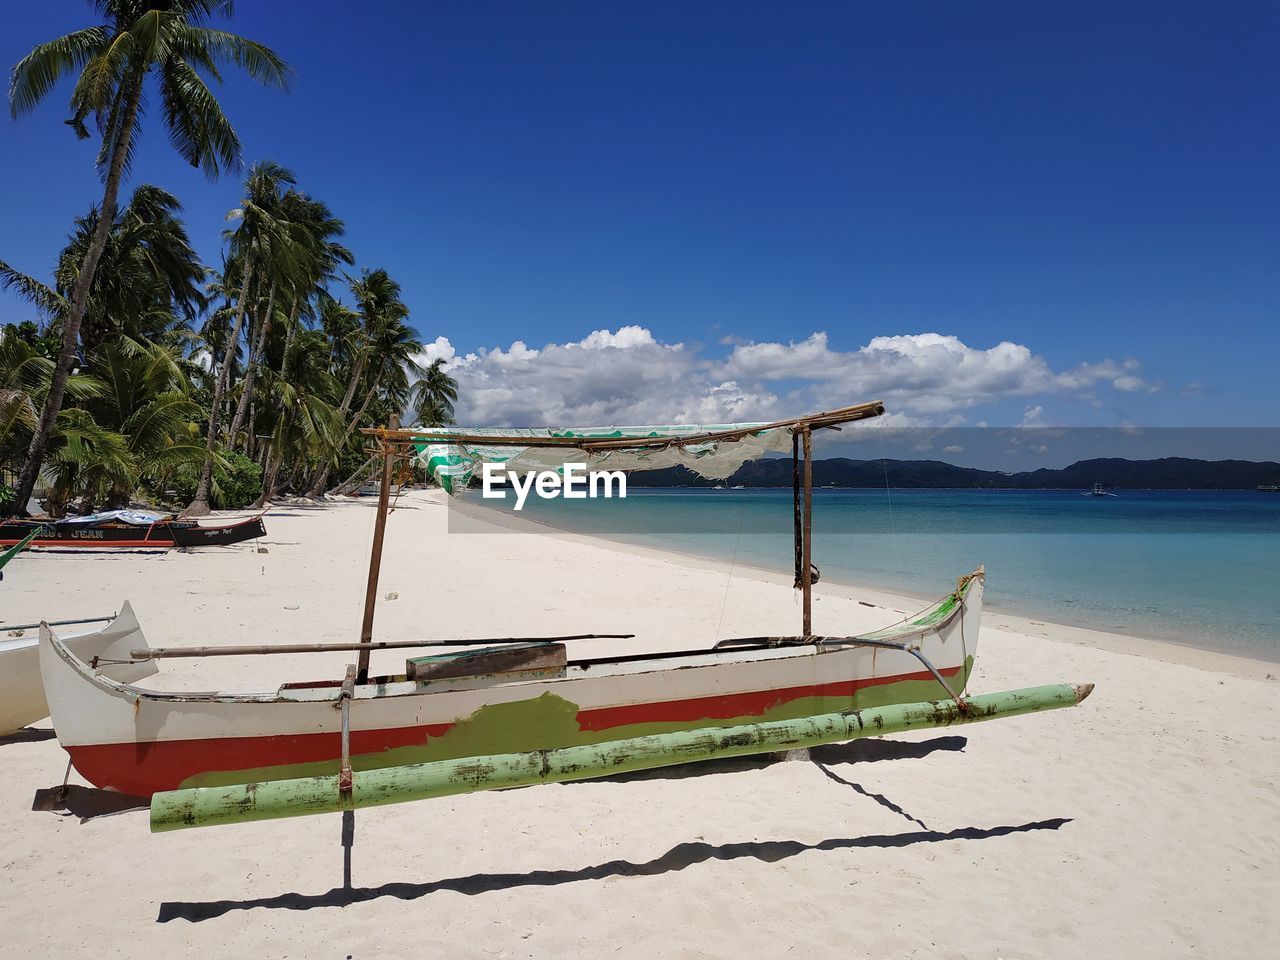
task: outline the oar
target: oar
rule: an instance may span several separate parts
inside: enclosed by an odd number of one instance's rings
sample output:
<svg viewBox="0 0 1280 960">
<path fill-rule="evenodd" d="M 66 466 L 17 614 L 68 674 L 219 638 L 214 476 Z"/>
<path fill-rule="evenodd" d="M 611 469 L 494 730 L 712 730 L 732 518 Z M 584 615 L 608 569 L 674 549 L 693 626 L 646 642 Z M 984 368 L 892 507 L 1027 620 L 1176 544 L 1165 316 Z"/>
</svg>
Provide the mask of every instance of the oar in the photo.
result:
<svg viewBox="0 0 1280 960">
<path fill-rule="evenodd" d="M 221 656 L 333 652 L 353 652 L 369 650 L 408 649 L 435 646 L 455 646 L 553 642 L 595 639 L 632 639 L 635 634 L 581 634 L 549 637 L 460 638 L 358 643 L 328 643 L 281 645 L 243 645 L 145 648 L 130 650 L 132 660 L 152 660 L 164 658 L 187 658 Z"/>
</svg>

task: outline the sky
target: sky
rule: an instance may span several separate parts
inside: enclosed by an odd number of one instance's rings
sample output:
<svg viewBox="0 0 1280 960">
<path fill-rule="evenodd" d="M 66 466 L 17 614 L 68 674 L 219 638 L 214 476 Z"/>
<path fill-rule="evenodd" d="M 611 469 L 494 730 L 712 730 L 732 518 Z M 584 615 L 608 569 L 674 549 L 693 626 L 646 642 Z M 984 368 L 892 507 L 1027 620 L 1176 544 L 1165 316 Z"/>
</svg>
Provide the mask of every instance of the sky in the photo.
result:
<svg viewBox="0 0 1280 960">
<path fill-rule="evenodd" d="M 768 419 L 879 397 L 897 426 L 1280 426 L 1275 356 L 1280 355 L 1280 125 L 1280 8 L 1272 3 L 807 3 L 381 2 L 376 8 L 329 0 L 241 2 L 228 27 L 274 47 L 297 71 L 289 93 L 265 90 L 229 73 L 219 95 L 243 141 L 245 160 L 275 159 L 345 220 L 360 267 L 385 267 L 400 283 L 430 357 L 444 356 L 462 386 L 459 419 L 479 424 L 699 422 Z M 100 199 L 92 142 L 78 142 L 63 122 L 71 86 L 64 83 L 39 111 L 0 123 L 0 260 L 47 278 L 74 216 Z M 240 197 L 236 175 L 211 184 L 170 149 L 157 114 L 147 117 L 131 183 L 155 182 L 180 196 L 200 254 L 217 265 L 225 214 Z M 14 65 L 35 44 L 96 21 L 80 0 L 7 7 L 0 60 Z M 32 318 L 30 306 L 0 293 L 0 323 Z"/>
</svg>

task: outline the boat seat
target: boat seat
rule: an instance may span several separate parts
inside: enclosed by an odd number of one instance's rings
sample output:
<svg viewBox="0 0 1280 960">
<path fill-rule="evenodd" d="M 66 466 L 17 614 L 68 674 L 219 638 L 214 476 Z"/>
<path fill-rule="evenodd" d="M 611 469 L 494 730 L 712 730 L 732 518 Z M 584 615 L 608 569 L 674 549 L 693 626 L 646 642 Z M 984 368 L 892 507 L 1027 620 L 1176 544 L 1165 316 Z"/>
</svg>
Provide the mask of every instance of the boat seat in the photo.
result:
<svg viewBox="0 0 1280 960">
<path fill-rule="evenodd" d="M 567 663 L 566 647 L 563 643 L 543 642 L 531 642 L 480 648 L 408 659 L 406 669 L 408 678 L 420 682 L 462 679 L 476 679 L 489 680 L 494 683 L 561 677 L 565 675 Z"/>
</svg>

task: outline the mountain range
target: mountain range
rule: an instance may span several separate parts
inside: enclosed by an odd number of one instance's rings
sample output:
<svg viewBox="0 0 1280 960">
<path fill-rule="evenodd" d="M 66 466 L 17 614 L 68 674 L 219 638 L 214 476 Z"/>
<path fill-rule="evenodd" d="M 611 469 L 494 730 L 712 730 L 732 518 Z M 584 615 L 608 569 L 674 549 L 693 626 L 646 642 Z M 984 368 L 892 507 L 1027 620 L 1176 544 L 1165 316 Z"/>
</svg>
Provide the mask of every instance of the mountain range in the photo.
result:
<svg viewBox="0 0 1280 960">
<path fill-rule="evenodd" d="M 958 466 L 937 460 L 857 460 L 846 458 L 816 459 L 813 464 L 813 484 L 817 487 L 872 488 L 1051 489 L 1091 489 L 1096 482 L 1116 489 L 1254 489 L 1259 486 L 1280 483 L 1280 463 L 1269 461 L 1222 460 L 1214 461 L 1186 458 L 1143 460 L 1108 458 L 1080 460 L 1064 468 L 1011 473 Z M 769 458 L 746 463 L 726 481 L 707 480 L 682 467 L 629 474 L 628 485 L 640 487 L 709 487 L 723 483 L 731 486 L 760 487 L 791 486 L 792 467 L 790 458 Z"/>
</svg>

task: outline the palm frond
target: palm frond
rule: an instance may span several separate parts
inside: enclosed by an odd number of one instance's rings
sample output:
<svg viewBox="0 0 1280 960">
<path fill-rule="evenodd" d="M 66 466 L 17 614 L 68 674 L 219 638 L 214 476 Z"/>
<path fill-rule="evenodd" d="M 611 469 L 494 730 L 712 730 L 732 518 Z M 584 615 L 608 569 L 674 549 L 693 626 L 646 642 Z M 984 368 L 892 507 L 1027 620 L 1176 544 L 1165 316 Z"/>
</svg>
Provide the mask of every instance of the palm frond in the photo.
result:
<svg viewBox="0 0 1280 960">
<path fill-rule="evenodd" d="M 186 25 L 175 39 L 174 50 L 179 56 L 187 57 L 193 49 L 197 49 L 214 61 L 236 65 L 258 82 L 281 89 L 288 89 L 292 70 L 282 58 L 267 46 L 233 33 L 199 25 Z"/>
<path fill-rule="evenodd" d="M 96 26 L 74 32 L 37 46 L 13 68 L 9 92 L 11 115 L 15 119 L 33 110 L 47 95 L 63 76 L 83 67 L 107 45 L 110 33 L 106 26 Z"/>
<path fill-rule="evenodd" d="M 239 139 L 216 99 L 194 69 L 187 63 L 174 59 L 165 64 L 160 77 L 163 110 L 171 144 L 191 166 L 200 167 L 209 179 L 216 179 L 222 170 L 239 168 L 241 145 Z"/>
</svg>

